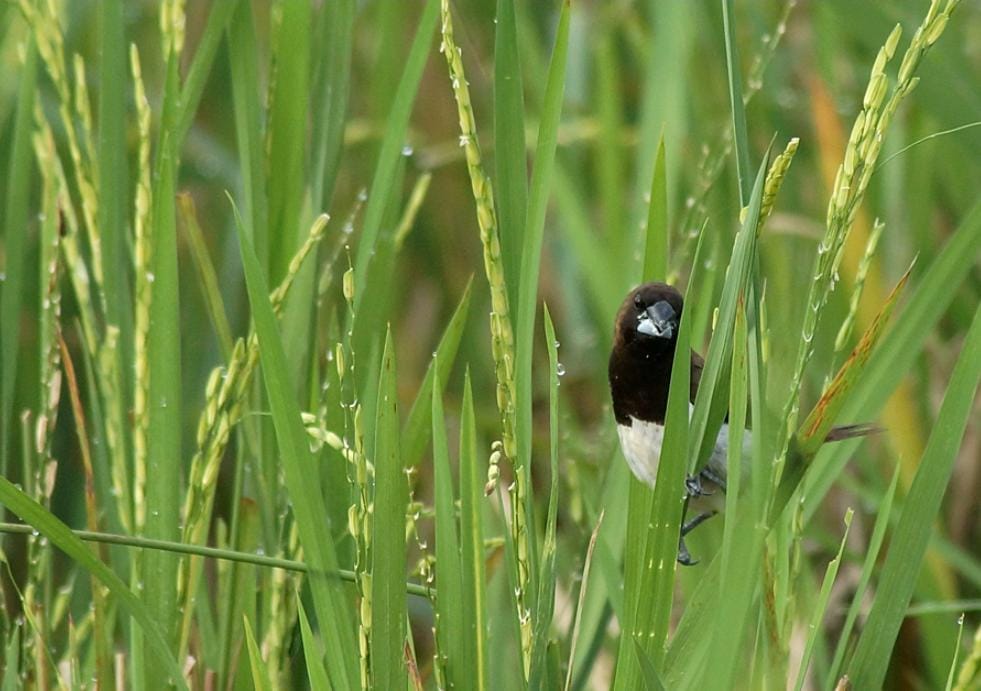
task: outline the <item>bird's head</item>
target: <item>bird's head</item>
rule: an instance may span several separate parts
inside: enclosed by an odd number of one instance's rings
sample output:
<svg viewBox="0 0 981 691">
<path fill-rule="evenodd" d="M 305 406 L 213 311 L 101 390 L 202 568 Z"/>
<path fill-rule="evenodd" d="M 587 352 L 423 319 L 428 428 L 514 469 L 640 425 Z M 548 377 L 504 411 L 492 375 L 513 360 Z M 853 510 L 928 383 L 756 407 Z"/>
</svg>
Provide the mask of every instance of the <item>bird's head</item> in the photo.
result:
<svg viewBox="0 0 981 691">
<path fill-rule="evenodd" d="M 673 353 L 683 306 L 683 298 L 679 291 L 666 283 L 652 282 L 637 287 L 628 294 L 621 306 L 616 319 L 614 339 L 615 346 L 641 350 L 648 355 L 656 355 Z"/>
</svg>

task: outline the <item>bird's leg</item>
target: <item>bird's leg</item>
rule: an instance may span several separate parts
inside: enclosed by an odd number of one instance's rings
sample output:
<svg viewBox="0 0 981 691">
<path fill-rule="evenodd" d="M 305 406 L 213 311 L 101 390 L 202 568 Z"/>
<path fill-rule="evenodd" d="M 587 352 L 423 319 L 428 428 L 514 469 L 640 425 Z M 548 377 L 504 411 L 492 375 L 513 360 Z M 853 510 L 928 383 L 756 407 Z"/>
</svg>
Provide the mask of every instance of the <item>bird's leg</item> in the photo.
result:
<svg viewBox="0 0 981 691">
<path fill-rule="evenodd" d="M 715 515 L 716 511 L 707 511 L 698 514 L 693 518 L 682 525 L 680 532 L 678 554 L 677 559 L 680 564 L 687 566 L 697 565 L 698 561 L 693 559 L 685 544 L 684 537 L 699 525 L 710 518 Z M 685 511 L 687 512 L 688 499 L 686 497 L 685 504 Z"/>
<path fill-rule="evenodd" d="M 677 561 L 684 566 L 692 566 L 698 564 L 697 560 L 693 559 L 686 546 L 683 538 L 680 538 L 678 552 Z"/>
<path fill-rule="evenodd" d="M 722 476 L 713 470 L 707 464 L 699 473 L 699 477 L 709 481 L 714 484 L 724 492 L 725 494 L 727 487 L 726 479 Z M 702 492 L 705 494 L 711 494 L 711 492 Z"/>
</svg>

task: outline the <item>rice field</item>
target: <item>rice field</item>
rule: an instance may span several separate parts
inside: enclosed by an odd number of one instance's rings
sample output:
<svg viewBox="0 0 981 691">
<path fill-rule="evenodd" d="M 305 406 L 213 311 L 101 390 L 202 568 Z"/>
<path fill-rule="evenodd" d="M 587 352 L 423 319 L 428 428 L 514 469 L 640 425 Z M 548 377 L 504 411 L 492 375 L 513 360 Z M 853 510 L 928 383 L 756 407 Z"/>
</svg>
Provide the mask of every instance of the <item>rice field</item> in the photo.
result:
<svg viewBox="0 0 981 691">
<path fill-rule="evenodd" d="M 385 689 L 981 689 L 981 271 L 981 6 L 970 0 L 644 2 L 640 0 L 335 0 L 103 1 L 13 0 L 0 5 L 0 669 L 0 688 Z M 633 478 L 619 448 L 606 373 L 617 307 L 634 285 L 665 280 L 686 294 L 655 489 Z M 705 464 L 724 418 L 729 424 L 730 483 L 722 512 L 685 538 L 697 565 L 677 564 L 685 477 Z M 689 349 L 706 357 L 698 395 L 687 418 Z M 823 445 L 831 426 L 863 422 L 881 432 Z"/>
</svg>

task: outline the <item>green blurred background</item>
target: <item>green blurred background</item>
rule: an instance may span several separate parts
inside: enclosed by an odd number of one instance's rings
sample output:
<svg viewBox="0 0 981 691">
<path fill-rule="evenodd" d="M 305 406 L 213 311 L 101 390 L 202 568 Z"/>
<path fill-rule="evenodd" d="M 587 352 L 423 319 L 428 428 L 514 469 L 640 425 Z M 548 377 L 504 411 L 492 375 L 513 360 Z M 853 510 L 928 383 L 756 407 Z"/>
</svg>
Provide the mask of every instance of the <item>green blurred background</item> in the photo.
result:
<svg viewBox="0 0 981 691">
<path fill-rule="evenodd" d="M 586 542 L 599 510 L 609 501 L 608 469 L 618 458 L 605 374 L 613 315 L 624 293 L 635 284 L 656 143 L 663 132 L 666 151 L 672 277 L 684 285 L 694 234 L 704 226 L 711 234 L 706 263 L 718 292 L 739 215 L 738 191 L 730 148 L 730 119 L 721 14 L 718 2 L 577 0 L 573 6 L 565 100 L 545 238 L 540 291 L 556 320 L 562 366 L 557 628 L 568 630 Z M 816 244 L 823 233 L 828 194 L 878 49 L 898 21 L 910 34 L 925 9 L 922 1 L 803 0 L 797 3 L 740 1 L 735 4 L 754 166 L 774 136 L 779 150 L 790 137 L 800 137 L 800 147 L 760 244 L 773 338 L 768 382 L 780 393 L 791 372 Z M 415 184 L 424 174 L 433 176 L 386 284 L 373 286 L 378 328 L 389 320 L 396 338 L 400 399 L 408 410 L 442 329 L 472 276 L 475 291 L 458 361 L 471 365 L 483 451 L 499 433 L 486 316 L 489 304 L 476 219 L 447 71 L 434 41 L 414 108 L 384 232 L 391 232 Z M 847 308 L 851 285 L 875 218 L 885 225 L 858 312 L 856 332 L 861 333 L 912 260 L 926 268 L 979 199 L 981 180 L 981 126 L 921 142 L 877 170 L 842 263 L 842 282 L 819 332 L 816 354 L 802 397 L 805 412 L 820 393 L 824 375 L 840 362 L 833 341 Z M 359 197 L 370 185 L 388 115 L 422 3 L 398 0 L 356 2 L 349 98 L 335 188 L 322 205 L 309 200 L 320 192 L 309 190 L 315 103 L 297 112 L 308 120 L 288 150 L 267 160 L 269 181 L 290 173 L 277 165 L 299 156 L 304 200 L 301 227 L 321 210 L 331 213 L 326 246 L 348 241 L 356 252 L 361 221 Z M 881 494 L 898 462 L 907 485 L 920 458 L 959 346 L 981 294 L 981 275 L 975 262 L 920 356 L 879 419 L 888 432 L 861 446 L 805 534 L 804 557 L 818 575 L 836 548 L 845 506 L 857 509 L 851 549 L 861 552 Z M 249 314 L 236 236 L 226 194 L 242 198 L 228 45 L 222 41 L 181 155 L 177 189 L 192 197 L 235 335 L 245 332 Z M 924 62 L 919 86 L 901 107 L 884 144 L 882 162 L 916 139 L 981 120 L 981 3 L 966 0 Z M 969 629 L 977 625 L 981 580 L 981 428 L 977 404 L 937 528 L 944 544 L 930 552 L 918 601 L 970 600 Z M 222 357 L 183 231 L 178 228 L 184 448 L 190 457 L 206 376 Z M 459 0 L 452 4 L 486 166 L 493 167 L 493 103 L 494 3 L 489 0 Z M 946 676 L 957 614 L 942 611 L 909 619 L 895 654 L 895 683 L 931 687 Z M 534 144 L 558 2 L 516 2 L 530 152 Z M 60 4 L 67 51 L 84 56 L 91 103 L 107 88 L 126 91 L 127 187 L 135 186 L 137 138 L 129 77 L 121 84 L 101 84 L 97 75 L 98 2 L 73 1 Z M 20 456 L 19 410 L 37 407 L 37 271 L 26 272 L 12 417 L 0 421 L 10 458 Z M 29 31 L 15 2 L 0 3 L 0 162 L 6 172 L 22 66 L 17 53 Z M 83 525 L 82 479 L 68 399 L 64 395 L 54 454 L 61 461 L 53 508 L 74 527 Z M 157 116 L 163 78 L 157 4 L 143 1 L 124 4 L 125 39 L 139 46 L 150 101 Z M 252 2 L 258 45 L 258 92 L 264 102 L 271 69 L 270 3 Z M 861 563 L 845 562 L 832 600 L 829 630 L 832 635 Z M 37 259 L 39 184 L 32 159 L 29 221 L 25 233 L 28 263 Z M 187 4 L 187 55 L 193 55 L 212 3 Z M 546 381 L 539 376 L 540 404 L 536 404 L 536 459 L 547 453 Z M 600 642 L 592 674 L 597 689 L 609 677 L 613 645 Z M 692 539 L 692 552 L 709 555 L 718 546 L 721 524 Z M 421 465 L 414 498 L 432 503 L 430 464 Z M 463 369 L 458 365 L 448 386 L 447 410 L 458 411 Z M 40 78 L 40 103 L 52 122 L 57 104 L 48 78 Z M 339 279 L 346 260 L 342 251 L 327 301 L 341 305 Z M 418 612 L 419 646 L 426 650 L 430 614 Z M 537 497 L 547 495 L 547 466 L 534 469 Z M 62 323 L 72 324 L 74 307 L 67 288 Z M 688 569 L 679 576 L 687 593 L 699 572 Z M 326 45 L 309 45 L 313 72 Z M 17 542 L 4 546 L 16 571 Z M 10 177 L 0 175 L 0 199 L 6 198 Z M 218 514 L 229 513 L 219 488 Z M 692 335 L 702 351 L 707 333 Z M 365 340 L 377 349 L 382 333 Z"/>
</svg>

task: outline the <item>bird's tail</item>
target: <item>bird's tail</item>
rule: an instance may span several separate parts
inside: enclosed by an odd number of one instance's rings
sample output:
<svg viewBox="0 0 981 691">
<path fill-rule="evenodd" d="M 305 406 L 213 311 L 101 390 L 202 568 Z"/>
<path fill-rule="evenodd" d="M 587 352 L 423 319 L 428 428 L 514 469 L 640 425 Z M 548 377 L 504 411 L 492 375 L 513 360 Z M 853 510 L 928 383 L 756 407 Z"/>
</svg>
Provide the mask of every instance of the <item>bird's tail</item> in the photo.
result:
<svg viewBox="0 0 981 691">
<path fill-rule="evenodd" d="M 859 424 L 846 425 L 834 427 L 829 431 L 825 438 L 825 442 L 834 442 L 856 437 L 865 436 L 882 432 L 884 428 L 872 423 L 857 423 Z"/>
</svg>

